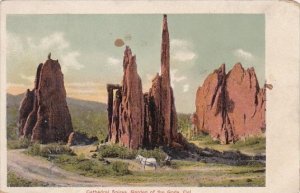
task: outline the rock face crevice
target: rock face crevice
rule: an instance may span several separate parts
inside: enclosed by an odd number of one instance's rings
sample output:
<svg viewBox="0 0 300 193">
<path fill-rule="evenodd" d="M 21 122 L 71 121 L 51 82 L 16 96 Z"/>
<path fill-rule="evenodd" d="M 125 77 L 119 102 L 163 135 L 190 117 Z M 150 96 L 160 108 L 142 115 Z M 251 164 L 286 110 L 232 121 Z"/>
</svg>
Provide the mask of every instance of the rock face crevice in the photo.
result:
<svg viewBox="0 0 300 193">
<path fill-rule="evenodd" d="M 53 60 L 49 57 L 46 62 L 38 66 L 36 76 L 34 88 L 32 91 L 28 90 L 27 91 L 19 109 L 19 133 L 21 137 L 30 137 L 31 141 L 45 143 L 62 141 L 66 142 L 69 135 L 73 130 L 71 119 L 66 100 L 66 94 L 61 67 L 57 60 Z"/>
<path fill-rule="evenodd" d="M 112 143 L 118 143 L 127 147 L 135 149 L 141 147 L 152 148 L 164 145 L 172 145 L 180 139 L 177 132 L 177 115 L 175 105 L 175 101 L 170 81 L 170 51 L 169 35 L 166 15 L 164 15 L 163 19 L 161 53 L 161 75 L 157 74 L 152 81 L 152 85 L 149 92 L 143 94 L 141 80 L 137 72 L 137 68 L 134 55 L 133 57 L 131 51 L 127 46 L 124 54 L 123 65 L 123 72 L 124 72 L 122 84 L 116 88 L 108 84 L 108 107 L 109 131 L 108 140 Z M 113 90 L 116 90 L 115 95 Z"/>
<path fill-rule="evenodd" d="M 225 64 L 221 65 L 221 67 L 209 75 L 205 80 L 202 86 L 198 88 L 196 96 L 196 107 L 197 123 L 196 123 L 198 130 L 210 134 L 215 139 L 220 141 L 225 144 L 237 141 L 239 139 L 251 136 L 261 135 L 265 130 L 265 106 L 266 96 L 265 87 L 260 89 L 254 68 L 252 68 L 245 70 L 239 62 L 226 75 Z"/>
</svg>

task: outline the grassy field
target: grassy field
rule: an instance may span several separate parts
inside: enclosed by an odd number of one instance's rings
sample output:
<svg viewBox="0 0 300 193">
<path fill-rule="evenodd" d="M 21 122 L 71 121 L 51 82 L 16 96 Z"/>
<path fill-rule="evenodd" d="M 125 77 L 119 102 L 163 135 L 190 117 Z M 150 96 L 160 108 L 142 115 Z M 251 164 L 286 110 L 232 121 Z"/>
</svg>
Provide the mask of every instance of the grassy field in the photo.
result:
<svg viewBox="0 0 300 193">
<path fill-rule="evenodd" d="M 136 185 L 140 186 L 144 185 L 163 186 L 264 186 L 265 182 L 264 168 L 257 166 L 230 166 L 218 164 L 211 164 L 195 162 L 185 161 L 179 161 L 175 160 L 173 164 L 179 166 L 174 166 L 177 168 L 161 168 L 156 171 L 146 170 L 148 171 L 143 171 L 139 170 L 133 171 L 131 175 L 112 177 L 108 178 L 115 181 L 118 184 L 126 183 L 126 184 L 135 186 Z"/>
<path fill-rule="evenodd" d="M 205 148 L 206 147 L 212 149 L 214 149 L 220 151 L 239 151 L 245 154 L 250 155 L 265 154 L 266 144 L 266 138 L 262 136 L 260 137 L 252 137 L 248 138 L 243 141 L 243 140 L 238 141 L 234 144 L 221 145 L 218 141 L 213 141 L 209 135 L 203 135 L 197 137 L 199 138 L 190 140 L 190 142 L 195 144 L 196 145 L 201 148 Z"/>
<path fill-rule="evenodd" d="M 53 145 L 40 146 L 40 148 L 34 147 L 29 148 L 29 153 L 36 156 L 41 156 L 47 159 L 48 155 L 47 153 L 49 148 L 52 149 L 59 150 L 56 156 L 52 158 L 54 164 L 59 167 L 68 171 L 76 173 L 80 175 L 91 177 L 104 179 L 110 181 L 116 185 L 147 186 L 264 186 L 265 182 L 265 166 L 261 164 L 240 166 L 232 166 L 223 164 L 209 163 L 205 163 L 197 161 L 173 160 L 171 165 L 166 167 L 162 161 L 156 171 L 151 167 L 146 167 L 145 171 L 139 162 L 133 158 L 129 159 L 122 159 L 120 155 L 121 148 L 111 147 L 116 149 L 117 154 L 104 154 L 100 152 L 91 152 L 88 150 L 95 149 L 91 146 L 77 146 L 74 155 L 70 150 L 70 149 L 64 146 L 51 144 Z M 162 156 L 162 152 L 158 150 L 146 152 L 144 149 L 144 154 L 148 153 L 152 157 L 157 157 Z M 104 164 L 104 159 L 110 162 L 110 164 Z M 133 152 L 126 152 L 129 154 Z"/>
</svg>

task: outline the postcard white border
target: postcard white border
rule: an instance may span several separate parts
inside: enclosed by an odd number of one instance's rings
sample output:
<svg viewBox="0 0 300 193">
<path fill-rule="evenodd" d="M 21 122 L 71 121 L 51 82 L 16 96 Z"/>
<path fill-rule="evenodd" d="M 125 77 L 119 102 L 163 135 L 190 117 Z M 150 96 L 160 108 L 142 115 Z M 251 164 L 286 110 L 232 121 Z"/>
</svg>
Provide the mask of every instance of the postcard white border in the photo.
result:
<svg viewBox="0 0 300 193">
<path fill-rule="evenodd" d="M 6 188 L 7 161 L 6 136 L 6 14 L 108 14 L 115 13 L 119 14 L 140 13 L 208 13 L 212 14 L 225 13 L 265 14 L 266 34 L 266 78 L 269 83 L 273 84 L 274 88 L 272 91 L 267 90 L 267 112 L 266 116 L 267 124 L 267 155 L 266 178 L 266 187 L 182 187 L 171 188 L 167 187 L 158 188 L 150 187 L 132 187 L 113 188 L 116 190 L 149 190 L 158 189 L 166 191 L 170 189 L 175 190 L 192 190 L 192 193 L 201 192 L 209 193 L 216 192 L 254 192 L 258 193 L 269 192 L 298 192 L 299 188 L 299 71 L 299 5 L 289 1 L 5 1 L 1 3 L 1 34 L 1 102 L 0 100 L 1 114 L 0 118 L 1 124 L 1 138 L 0 143 L 1 157 L 0 162 L 1 166 L 0 189 L 5 192 L 62 192 L 67 193 L 80 192 L 84 193 L 88 190 L 113 189 L 111 188 L 85 188 L 70 187 L 56 188 Z"/>
</svg>

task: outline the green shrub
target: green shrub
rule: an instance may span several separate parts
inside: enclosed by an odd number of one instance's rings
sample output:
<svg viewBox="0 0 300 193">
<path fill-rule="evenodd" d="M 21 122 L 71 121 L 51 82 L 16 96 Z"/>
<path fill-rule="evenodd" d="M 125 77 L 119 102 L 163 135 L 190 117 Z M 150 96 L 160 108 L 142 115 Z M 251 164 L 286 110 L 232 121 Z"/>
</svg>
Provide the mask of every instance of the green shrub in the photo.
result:
<svg viewBox="0 0 300 193">
<path fill-rule="evenodd" d="M 128 149 L 128 148 L 117 145 L 104 145 L 106 146 L 101 146 L 99 149 L 99 157 L 108 157 L 113 158 L 130 159 L 134 159 L 136 156 L 137 151 L 135 150 Z"/>
<path fill-rule="evenodd" d="M 89 176 L 97 176 L 97 177 L 110 175 L 113 176 L 121 176 L 130 174 L 130 170 L 128 168 L 128 164 L 120 161 L 112 162 L 111 164 L 105 165 L 100 161 L 93 159 L 93 160 L 82 158 L 79 156 L 74 156 L 63 154 L 54 158 L 54 162 L 63 168 L 70 171 L 77 172 L 82 175 Z"/>
<path fill-rule="evenodd" d="M 114 171 L 115 175 L 126 175 L 130 174 L 130 172 L 128 168 L 128 163 L 126 163 L 119 161 L 115 161 L 117 162 L 114 162 L 110 165 L 112 165 L 112 170 Z"/>
<path fill-rule="evenodd" d="M 28 149 L 27 153 L 31 155 L 36 156 L 40 155 L 41 149 L 40 144 L 34 143 L 36 144 L 34 144 L 28 148 Z"/>
<path fill-rule="evenodd" d="M 73 152 L 68 146 L 55 143 L 45 145 L 37 144 L 38 143 L 34 144 L 28 148 L 28 153 L 32 155 L 37 156 L 48 157 L 52 155 L 65 154 L 71 155 L 75 154 Z"/>
<path fill-rule="evenodd" d="M 90 171 L 92 169 L 92 165 L 94 165 L 94 163 L 89 160 L 83 160 L 79 162 L 77 166 L 78 168 L 79 169 L 85 171 Z"/>
<path fill-rule="evenodd" d="M 23 138 L 22 138 L 15 140 L 8 140 L 7 143 L 7 147 L 10 149 L 21 149 L 28 148 L 31 144 L 30 139 L 25 137 Z"/>
</svg>

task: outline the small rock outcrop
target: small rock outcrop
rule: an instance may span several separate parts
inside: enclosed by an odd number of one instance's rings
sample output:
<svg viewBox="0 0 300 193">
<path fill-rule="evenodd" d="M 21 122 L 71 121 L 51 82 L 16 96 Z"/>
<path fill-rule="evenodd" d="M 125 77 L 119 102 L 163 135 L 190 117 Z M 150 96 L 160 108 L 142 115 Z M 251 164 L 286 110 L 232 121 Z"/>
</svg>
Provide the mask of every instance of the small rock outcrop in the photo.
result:
<svg viewBox="0 0 300 193">
<path fill-rule="evenodd" d="M 107 84 L 108 96 L 108 107 L 109 129 L 109 133 L 108 140 L 114 143 L 118 143 L 126 147 L 133 149 L 137 149 L 142 146 L 143 142 L 144 128 L 144 98 L 142 88 L 142 84 L 141 79 L 137 72 L 136 57 L 132 55 L 131 49 L 127 45 L 124 53 L 123 64 L 123 70 L 124 74 L 123 77 L 122 86 L 118 85 Z M 115 96 L 113 96 L 115 89 Z"/>
<path fill-rule="evenodd" d="M 198 130 L 210 134 L 215 139 L 220 141 L 225 144 L 230 143 L 249 136 L 254 136 L 262 134 L 265 130 L 266 127 L 265 122 L 266 87 L 260 88 L 254 69 L 252 68 L 245 70 L 239 62 L 233 68 L 233 69 L 226 74 L 225 69 L 225 63 L 223 65 L 208 76 L 205 80 L 202 86 L 198 88 L 196 96 L 196 107 L 197 123 L 196 123 Z"/>
<path fill-rule="evenodd" d="M 77 132 L 73 132 L 69 134 L 68 141 L 67 145 L 69 146 L 80 145 L 89 145 L 97 141 L 99 139 L 96 137 L 89 138 L 86 134 L 84 134 Z"/>
<path fill-rule="evenodd" d="M 52 60 L 49 53 L 48 60 L 44 63 L 39 65 L 37 70 L 34 89 L 32 91 L 28 90 L 27 91 L 24 98 L 21 103 L 19 110 L 19 133 L 21 137 L 30 137 L 31 141 L 45 143 L 62 141 L 67 142 L 69 135 L 73 130 L 71 119 L 66 100 L 66 93 L 64 85 L 63 75 L 61 71 L 61 67 L 58 60 Z"/>
</svg>

